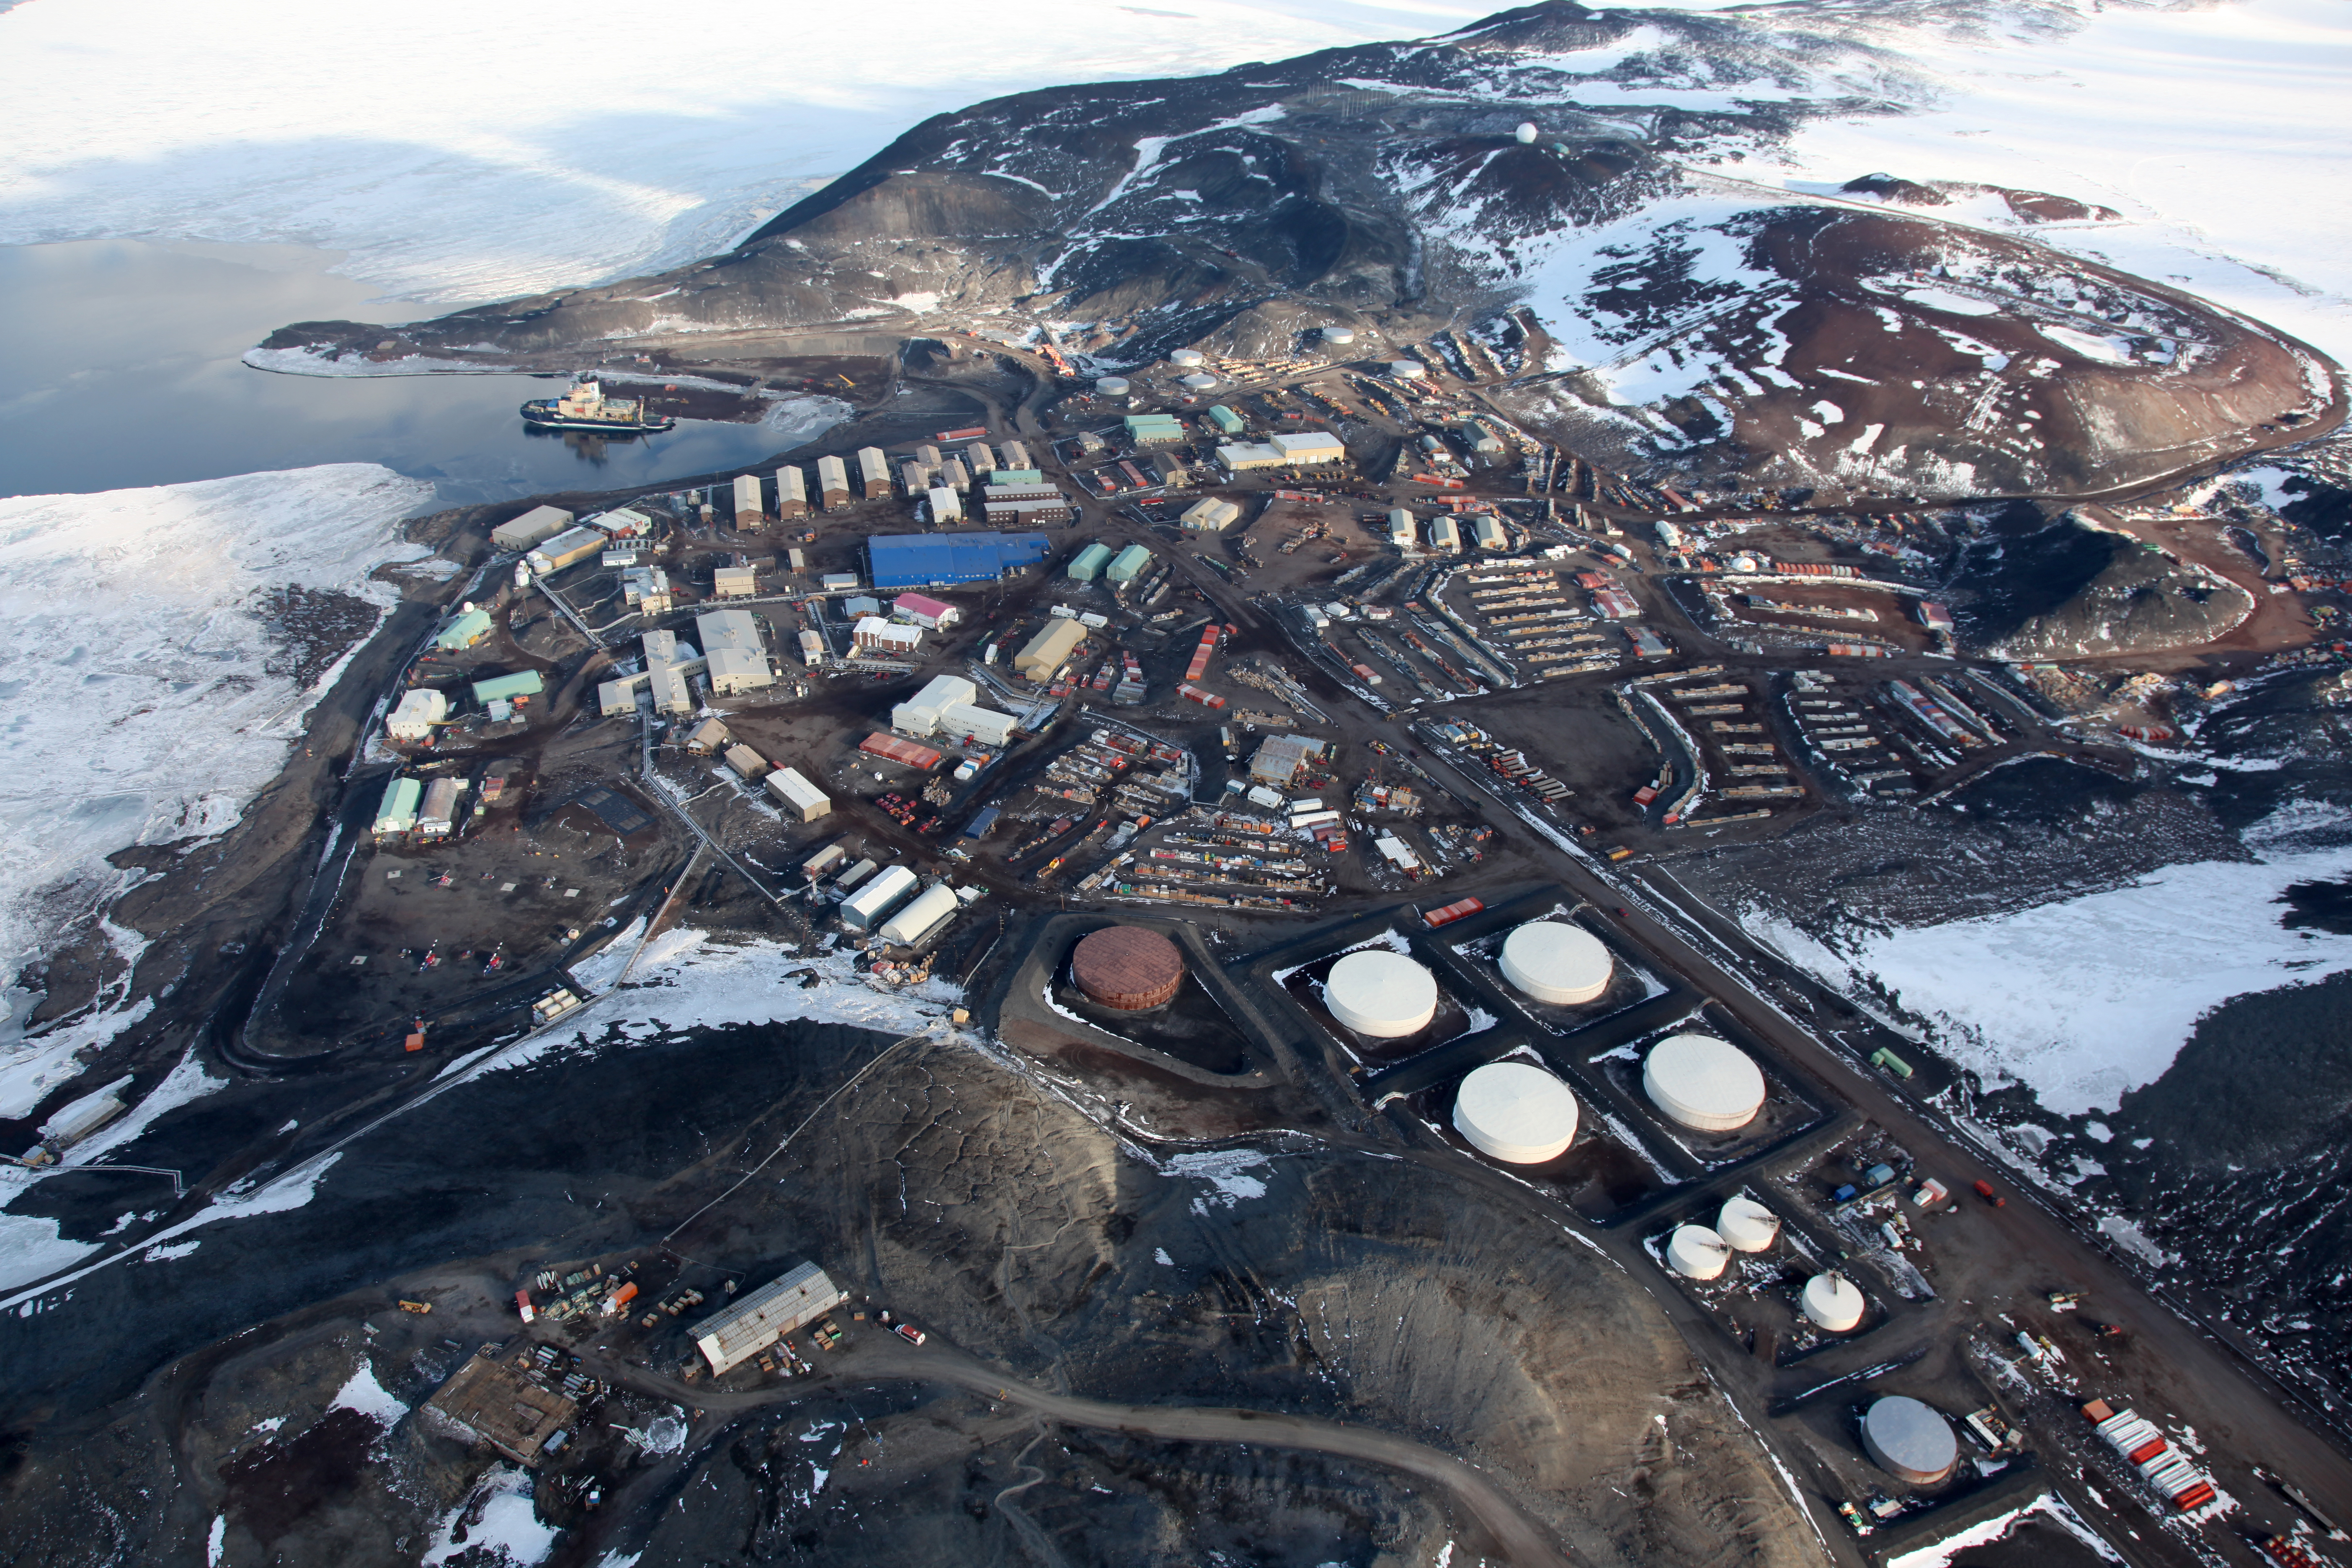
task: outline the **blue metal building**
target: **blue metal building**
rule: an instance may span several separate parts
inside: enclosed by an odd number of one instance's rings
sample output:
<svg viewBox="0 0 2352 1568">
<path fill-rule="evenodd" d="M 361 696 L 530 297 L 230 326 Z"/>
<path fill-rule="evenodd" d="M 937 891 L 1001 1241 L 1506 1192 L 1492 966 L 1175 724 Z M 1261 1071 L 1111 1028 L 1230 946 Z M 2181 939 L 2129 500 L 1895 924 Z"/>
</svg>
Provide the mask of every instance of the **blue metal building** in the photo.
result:
<svg viewBox="0 0 2352 1568">
<path fill-rule="evenodd" d="M 1042 563 L 1051 547 L 1044 533 L 1005 533 L 976 531 L 942 534 L 868 536 L 871 585 L 876 589 L 917 588 L 945 584 L 997 581 L 1006 570 Z"/>
</svg>

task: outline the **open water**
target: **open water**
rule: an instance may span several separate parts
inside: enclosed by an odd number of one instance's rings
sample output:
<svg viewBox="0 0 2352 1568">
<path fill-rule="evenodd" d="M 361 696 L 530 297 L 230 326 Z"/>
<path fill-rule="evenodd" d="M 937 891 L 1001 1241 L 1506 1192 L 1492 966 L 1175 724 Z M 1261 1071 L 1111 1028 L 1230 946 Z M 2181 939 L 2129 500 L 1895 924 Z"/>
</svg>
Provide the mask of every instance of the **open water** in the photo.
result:
<svg viewBox="0 0 2352 1568">
<path fill-rule="evenodd" d="M 345 461 L 372 461 L 436 483 L 442 505 L 488 501 L 548 491 L 644 485 L 744 465 L 795 443 L 792 435 L 750 424 L 684 420 L 669 434 L 615 440 L 530 433 L 516 411 L 525 398 L 551 395 L 558 381 L 512 374 L 331 379 L 272 374 L 245 366 L 240 356 L 281 325 L 309 321 L 402 321 L 424 312 L 329 270 L 336 253 L 289 246 L 163 244 L 110 240 L 0 247 L 0 495 L 95 492 Z"/>
</svg>

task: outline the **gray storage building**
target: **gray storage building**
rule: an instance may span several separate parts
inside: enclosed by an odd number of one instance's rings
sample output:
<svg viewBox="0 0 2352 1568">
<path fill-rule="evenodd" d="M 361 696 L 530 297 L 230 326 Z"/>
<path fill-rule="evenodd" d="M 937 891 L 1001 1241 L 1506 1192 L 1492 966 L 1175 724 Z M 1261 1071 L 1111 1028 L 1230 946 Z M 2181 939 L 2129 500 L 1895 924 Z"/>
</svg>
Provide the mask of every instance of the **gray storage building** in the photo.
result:
<svg viewBox="0 0 2352 1568">
<path fill-rule="evenodd" d="M 804 1262 L 773 1282 L 736 1300 L 730 1306 L 698 1323 L 692 1331 L 694 1340 L 716 1374 L 722 1374 L 848 1299 L 816 1264 Z"/>
</svg>

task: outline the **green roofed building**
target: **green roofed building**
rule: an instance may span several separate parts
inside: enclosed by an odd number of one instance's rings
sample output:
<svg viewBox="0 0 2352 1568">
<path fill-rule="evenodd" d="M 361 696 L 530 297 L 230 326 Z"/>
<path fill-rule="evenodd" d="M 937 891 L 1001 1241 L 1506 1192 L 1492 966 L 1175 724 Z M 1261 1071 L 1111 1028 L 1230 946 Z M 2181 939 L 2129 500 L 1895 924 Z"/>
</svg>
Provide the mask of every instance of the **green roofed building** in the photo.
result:
<svg viewBox="0 0 2352 1568">
<path fill-rule="evenodd" d="M 1187 437 L 1183 426 L 1175 416 L 1165 414 L 1129 415 L 1124 421 L 1127 436 L 1132 445 L 1139 447 L 1181 444 Z"/>
<path fill-rule="evenodd" d="M 436 649 L 446 651 L 461 649 L 472 647 L 488 636 L 493 628 L 493 617 L 486 611 L 476 607 L 461 615 L 438 635 L 436 640 Z"/>
<path fill-rule="evenodd" d="M 543 679 L 538 670 L 526 670 L 474 683 L 470 689 L 475 700 L 485 705 L 494 700 L 523 699 L 541 694 L 544 689 Z"/>
<path fill-rule="evenodd" d="M 374 832 L 380 837 L 394 837 L 414 831 L 422 791 L 421 782 L 414 778 L 394 776 L 387 785 L 374 825 Z"/>
<path fill-rule="evenodd" d="M 990 484 L 1001 486 L 1036 485 L 1045 482 L 1042 471 L 1034 468 L 1016 469 L 999 468 L 988 475 Z"/>
<path fill-rule="evenodd" d="M 1112 552 L 1106 544 L 1097 542 L 1090 543 L 1071 561 L 1066 571 L 1067 577 L 1072 580 L 1088 582 L 1095 581 L 1100 575 L 1103 566 L 1111 560 Z"/>
<path fill-rule="evenodd" d="M 1126 583 L 1133 580 L 1148 569 L 1153 559 L 1152 552 L 1142 544 L 1130 544 L 1121 551 L 1104 571 L 1105 579 L 1113 583 Z"/>
<path fill-rule="evenodd" d="M 1220 405 L 1211 406 L 1207 411 L 1207 416 L 1222 434 L 1228 436 L 1239 435 L 1245 427 L 1245 421 L 1230 407 Z"/>
</svg>

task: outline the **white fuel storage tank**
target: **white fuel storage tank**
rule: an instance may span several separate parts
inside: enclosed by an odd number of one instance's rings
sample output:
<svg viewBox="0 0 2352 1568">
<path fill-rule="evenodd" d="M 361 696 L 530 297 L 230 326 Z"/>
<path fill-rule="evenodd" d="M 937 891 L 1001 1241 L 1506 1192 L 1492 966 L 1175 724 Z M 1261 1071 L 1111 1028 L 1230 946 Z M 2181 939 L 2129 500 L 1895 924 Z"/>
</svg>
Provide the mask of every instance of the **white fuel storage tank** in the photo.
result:
<svg viewBox="0 0 2352 1568">
<path fill-rule="evenodd" d="M 1748 1197 L 1736 1196 L 1725 1202 L 1717 1216 L 1716 1230 L 1735 1250 L 1755 1253 L 1769 1249 L 1776 1240 L 1780 1225 L 1780 1217 L 1765 1205 Z"/>
<path fill-rule="evenodd" d="M 1720 1235 L 1706 1226 L 1686 1223 L 1671 1233 L 1666 1248 L 1668 1264 L 1677 1273 L 1696 1280 L 1712 1280 L 1722 1275 L 1733 1252 Z"/>
<path fill-rule="evenodd" d="M 1838 1273 L 1824 1273 L 1809 1279 L 1801 1294 L 1801 1307 L 1807 1319 L 1830 1332 L 1849 1332 L 1860 1324 L 1865 1310 L 1865 1300 L 1858 1289 Z"/>
<path fill-rule="evenodd" d="M 1668 1037 L 1652 1048 L 1643 1064 L 1643 1087 L 1648 1097 L 1658 1109 L 1678 1124 L 1699 1131 L 1720 1131 L 1737 1130 L 1754 1119 L 1767 1093 L 1762 1074 L 1750 1058 L 1730 1044 L 1709 1036 L 1685 1034 Z"/>
<path fill-rule="evenodd" d="M 1434 1016 L 1437 995 L 1435 982 L 1427 970 L 1412 959 L 1386 949 L 1371 948 L 1346 954 L 1334 964 L 1325 983 L 1325 1002 L 1329 1012 L 1344 1026 L 1374 1038 L 1408 1037 L 1427 1026 Z"/>
<path fill-rule="evenodd" d="M 1537 1000 L 1559 1005 L 1582 1005 L 1598 999 L 1607 991 L 1613 973 L 1613 961 L 1605 944 L 1581 927 L 1560 921 L 1537 920 L 1517 927 L 1504 940 L 1498 963 L 1505 978 L 1522 993 Z"/>
<path fill-rule="evenodd" d="M 1454 1118 L 1456 1129 L 1476 1148 L 1494 1158 L 1513 1163 L 1538 1164 L 1558 1158 L 1572 1144 L 1580 1118 L 1577 1100 L 1565 1083 L 1549 1072 L 1529 1063 L 1505 1061 L 1483 1065 L 1465 1077 L 1456 1095 Z"/>
</svg>

